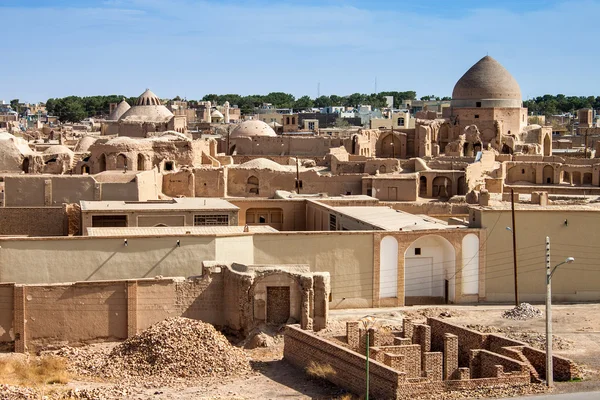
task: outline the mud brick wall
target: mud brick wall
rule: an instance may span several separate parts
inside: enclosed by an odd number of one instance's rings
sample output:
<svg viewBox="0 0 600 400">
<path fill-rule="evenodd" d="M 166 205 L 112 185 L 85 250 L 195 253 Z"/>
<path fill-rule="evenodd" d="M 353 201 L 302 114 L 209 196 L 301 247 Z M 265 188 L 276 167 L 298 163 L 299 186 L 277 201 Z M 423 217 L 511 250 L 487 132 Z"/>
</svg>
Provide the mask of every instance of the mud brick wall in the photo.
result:
<svg viewBox="0 0 600 400">
<path fill-rule="evenodd" d="M 422 352 L 427 352 L 431 351 L 431 327 L 427 325 L 422 324 L 414 325 L 413 338 L 413 343 L 421 345 Z"/>
<path fill-rule="evenodd" d="M 558 356 L 553 356 L 553 361 L 554 379 L 557 381 L 566 381 L 581 377 L 581 373 L 576 364 L 569 359 Z M 546 356 L 545 352 L 525 345 L 522 350 L 523 355 L 528 359 L 531 364 L 536 370 L 541 377 L 545 379 L 546 375 L 546 369 L 545 364 Z"/>
<path fill-rule="evenodd" d="M 493 378 L 498 377 L 498 370 L 495 366 L 502 366 L 504 373 L 516 373 L 530 377 L 528 367 L 525 363 L 517 361 L 511 358 L 494 353 L 487 350 L 475 350 L 474 352 L 471 369 L 471 378 Z"/>
<path fill-rule="evenodd" d="M 422 354 L 422 369 L 426 375 L 425 376 L 433 381 L 442 381 L 443 373 L 442 375 L 443 367 L 443 354 L 440 352 L 426 352 Z"/>
<path fill-rule="evenodd" d="M 525 343 L 503 337 L 498 335 L 490 334 L 487 338 L 487 345 L 488 345 L 487 349 L 493 352 L 500 352 L 500 349 L 504 347 L 525 346 L 527 345 Z"/>
<path fill-rule="evenodd" d="M 63 207 L 0 207 L 0 235 L 16 235 L 39 236 L 61 236 L 66 235 L 66 214 Z"/>
<path fill-rule="evenodd" d="M 444 333 L 444 346 L 443 350 L 444 364 L 444 380 L 458 379 L 458 336 L 448 333 Z"/>
<path fill-rule="evenodd" d="M 293 365 L 303 370 L 307 368 L 311 362 L 330 365 L 336 372 L 327 378 L 331 382 L 356 394 L 363 393 L 366 387 L 366 378 L 365 371 L 366 357 L 362 355 L 326 340 L 306 331 L 302 331 L 299 327 L 290 325 L 286 327 L 284 339 L 284 358 Z M 405 379 L 404 374 L 394 370 L 376 361 L 370 361 L 370 395 L 376 398 L 389 399 L 396 399 L 400 381 Z"/>
<path fill-rule="evenodd" d="M 436 352 L 443 351 L 444 347 L 444 334 L 449 333 L 458 336 L 458 367 L 468 367 L 470 362 L 470 356 L 471 350 L 482 349 L 487 349 L 487 335 L 471 330 L 447 323 L 437 318 L 428 318 L 427 323 L 431 328 L 431 351 Z"/>
</svg>

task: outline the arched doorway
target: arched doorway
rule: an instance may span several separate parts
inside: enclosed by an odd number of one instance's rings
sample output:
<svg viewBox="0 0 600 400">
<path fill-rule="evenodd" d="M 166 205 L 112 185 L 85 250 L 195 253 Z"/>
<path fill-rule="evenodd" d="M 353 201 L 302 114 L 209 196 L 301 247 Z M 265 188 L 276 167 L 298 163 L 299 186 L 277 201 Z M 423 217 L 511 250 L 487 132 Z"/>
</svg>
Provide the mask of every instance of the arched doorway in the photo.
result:
<svg viewBox="0 0 600 400">
<path fill-rule="evenodd" d="M 577 185 L 581 185 L 582 182 L 581 177 L 581 172 L 577 171 L 574 171 L 572 174 L 572 184 Z"/>
<path fill-rule="evenodd" d="M 565 170 L 562 174 L 562 180 L 563 182 L 568 184 L 572 184 L 571 180 L 571 176 L 570 172 L 566 171 Z"/>
<path fill-rule="evenodd" d="M 543 148 L 544 154 L 544 156 L 551 156 L 552 154 L 552 144 L 551 139 L 549 135 L 546 135 L 544 139 L 544 144 L 543 142 L 544 150 Z"/>
<path fill-rule="evenodd" d="M 545 165 L 543 169 L 543 183 L 546 184 L 553 184 L 554 182 L 554 170 L 552 166 L 548 165 Z"/>
<path fill-rule="evenodd" d="M 402 144 L 399 138 L 394 134 L 390 133 L 383 138 L 381 142 L 381 157 L 388 158 L 397 158 L 401 157 Z"/>
<path fill-rule="evenodd" d="M 441 177 L 439 176 L 433 179 L 432 186 L 432 197 L 447 198 L 452 196 L 452 183 L 450 179 L 446 177 Z"/>
<path fill-rule="evenodd" d="M 125 155 L 123 154 L 119 154 L 117 157 L 116 164 L 116 168 L 119 169 L 125 169 L 127 166 L 127 159 Z"/>
<path fill-rule="evenodd" d="M 85 165 L 84 164 L 81 168 L 81 174 L 89 174 L 89 166 Z"/>
<path fill-rule="evenodd" d="M 419 197 L 427 197 L 427 178 L 424 176 L 420 176 L 419 181 Z"/>
<path fill-rule="evenodd" d="M 356 154 L 357 148 L 358 138 L 355 134 L 352 139 L 352 154 Z"/>
<path fill-rule="evenodd" d="M 447 295 L 449 302 L 455 301 L 455 249 L 447 239 L 436 235 L 427 235 L 421 237 L 413 242 L 406 251 L 404 255 L 405 267 L 405 305 L 442 302 Z M 448 293 L 444 293 L 446 280 L 448 280 Z"/>
<path fill-rule="evenodd" d="M 101 155 L 98 160 L 98 172 L 101 172 L 106 171 L 106 158 L 105 154 L 101 154 Z"/>
<path fill-rule="evenodd" d="M 398 285 L 398 242 L 393 236 L 385 236 L 380 243 L 380 278 L 379 282 L 380 286 L 379 298 L 393 298 L 398 296 L 397 283 Z"/>
<path fill-rule="evenodd" d="M 29 157 L 25 157 L 23 161 L 22 168 L 23 172 L 28 173 L 29 173 L 29 168 L 30 162 Z"/>
<path fill-rule="evenodd" d="M 145 158 L 143 154 L 138 154 L 137 161 L 137 169 L 138 171 L 142 171 L 145 170 Z"/>
<path fill-rule="evenodd" d="M 250 176 L 247 181 L 248 194 L 249 193 L 258 195 L 259 193 L 259 181 L 257 177 L 255 176 Z"/>
<path fill-rule="evenodd" d="M 592 173 L 584 173 L 583 176 L 582 184 L 585 185 L 592 185 Z"/>
<path fill-rule="evenodd" d="M 505 142 L 502 147 L 501 152 L 503 154 L 513 154 L 513 149 L 509 147 Z"/>
</svg>

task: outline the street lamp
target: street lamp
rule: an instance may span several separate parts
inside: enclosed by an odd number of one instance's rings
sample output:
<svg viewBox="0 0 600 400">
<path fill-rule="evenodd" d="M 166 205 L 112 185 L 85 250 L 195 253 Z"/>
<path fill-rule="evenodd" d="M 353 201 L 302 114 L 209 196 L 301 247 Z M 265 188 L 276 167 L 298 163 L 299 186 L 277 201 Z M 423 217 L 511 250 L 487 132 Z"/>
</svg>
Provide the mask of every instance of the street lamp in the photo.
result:
<svg viewBox="0 0 600 400">
<path fill-rule="evenodd" d="M 375 322 L 375 318 L 372 316 L 366 316 L 361 321 L 365 330 L 366 346 L 366 391 L 365 400 L 369 400 L 369 341 L 370 343 L 369 336 L 369 330 L 374 326 Z"/>
<path fill-rule="evenodd" d="M 549 239 L 547 236 L 546 241 L 546 271 L 547 275 L 546 286 L 546 379 L 548 388 L 553 386 L 553 370 L 552 347 L 552 335 L 551 292 L 551 280 L 552 276 L 558 267 L 567 263 L 572 263 L 576 260 L 572 257 L 568 257 L 562 262 L 558 264 L 551 269 L 550 266 L 550 251 Z"/>
</svg>

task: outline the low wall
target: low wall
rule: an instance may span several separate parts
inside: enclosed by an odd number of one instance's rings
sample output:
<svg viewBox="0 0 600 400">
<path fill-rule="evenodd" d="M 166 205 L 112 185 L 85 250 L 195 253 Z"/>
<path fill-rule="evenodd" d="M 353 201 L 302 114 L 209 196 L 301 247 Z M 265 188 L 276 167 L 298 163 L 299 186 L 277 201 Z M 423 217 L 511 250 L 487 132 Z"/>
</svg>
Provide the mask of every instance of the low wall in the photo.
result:
<svg viewBox="0 0 600 400">
<path fill-rule="evenodd" d="M 487 335 L 471 330 L 447 323 L 435 318 L 428 318 L 427 323 L 431 328 L 431 351 L 443 351 L 444 347 L 444 334 L 449 333 L 458 336 L 458 367 L 469 367 L 471 354 L 471 350 L 483 349 L 487 349 L 486 343 Z"/>
</svg>

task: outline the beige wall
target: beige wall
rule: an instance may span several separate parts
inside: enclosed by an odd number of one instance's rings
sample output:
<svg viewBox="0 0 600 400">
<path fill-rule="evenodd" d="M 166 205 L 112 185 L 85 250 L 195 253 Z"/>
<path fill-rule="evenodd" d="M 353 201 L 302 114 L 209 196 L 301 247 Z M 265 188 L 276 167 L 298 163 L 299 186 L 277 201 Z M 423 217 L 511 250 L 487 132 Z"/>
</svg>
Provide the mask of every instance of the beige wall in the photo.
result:
<svg viewBox="0 0 600 400">
<path fill-rule="evenodd" d="M 11 282 L 32 284 L 37 283 L 52 283 L 99 280 L 130 279 L 152 277 L 159 275 L 168 276 L 172 275 L 191 276 L 201 273 L 201 262 L 205 260 L 215 260 L 217 238 L 213 236 L 186 236 L 157 238 L 145 237 L 128 238 L 128 246 L 124 246 L 124 239 L 79 237 L 44 239 L 0 239 L 0 282 Z M 177 239 L 181 239 L 181 247 L 176 246 Z"/>
<path fill-rule="evenodd" d="M 575 263 L 561 266 L 555 273 L 552 286 L 553 298 L 557 301 L 600 301 L 600 271 L 597 267 L 600 254 L 597 245 L 600 240 L 600 230 L 596 229 L 594 222 L 600 216 L 600 212 L 594 211 L 547 210 L 541 209 L 519 210 L 517 205 L 516 217 L 517 239 L 519 301 L 543 301 L 545 297 L 545 238 L 549 235 L 551 242 L 551 265 L 554 266 L 570 256 L 576 257 Z M 487 253 L 486 300 L 491 302 L 500 301 L 510 301 L 514 299 L 514 282 L 512 252 L 512 235 L 504 229 L 511 226 L 511 210 L 483 210 L 471 209 L 471 220 L 475 225 L 487 228 Z M 567 219 L 568 226 L 564 225 Z"/>
<path fill-rule="evenodd" d="M 308 264 L 313 272 L 329 272 L 331 276 L 331 289 L 332 301 L 329 307 L 334 308 L 368 307 L 372 304 L 373 237 L 372 232 L 334 233 L 320 233 L 261 234 L 254 237 L 254 255 L 256 264 Z"/>
<path fill-rule="evenodd" d="M 281 224 L 268 224 L 276 229 L 283 231 L 304 231 L 306 228 L 306 200 L 302 199 L 292 200 L 262 199 L 258 200 L 248 199 L 236 199 L 232 198 L 227 200 L 232 204 L 240 208 L 238 216 L 238 223 L 241 227 L 246 224 L 246 217 L 248 210 L 271 210 L 278 209 L 282 211 L 283 215 L 283 220 Z"/>
</svg>

